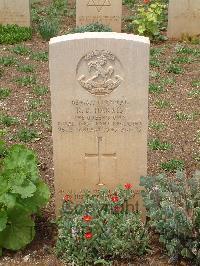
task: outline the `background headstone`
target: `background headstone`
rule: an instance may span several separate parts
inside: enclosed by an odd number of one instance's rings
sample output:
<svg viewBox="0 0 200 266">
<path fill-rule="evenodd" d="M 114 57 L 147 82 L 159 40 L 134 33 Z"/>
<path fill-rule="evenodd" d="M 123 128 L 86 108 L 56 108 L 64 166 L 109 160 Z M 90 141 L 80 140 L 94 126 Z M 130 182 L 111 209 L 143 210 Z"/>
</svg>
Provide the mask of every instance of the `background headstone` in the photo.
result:
<svg viewBox="0 0 200 266">
<path fill-rule="evenodd" d="M 23 26 L 30 27 L 30 4 L 29 0 L 0 0 L 0 24 L 6 25 L 9 24 L 16 24 L 20 26 Z"/>
<path fill-rule="evenodd" d="M 113 31 L 117 32 L 121 32 L 121 28 L 122 6 L 122 0 L 76 0 L 76 26 L 80 26 L 89 24 L 97 22 L 108 26 L 112 28 Z"/>
<path fill-rule="evenodd" d="M 169 38 L 179 39 L 184 35 L 192 36 L 199 35 L 200 33 L 200 0 L 169 0 L 168 22 L 168 29 L 167 34 Z"/>
<path fill-rule="evenodd" d="M 149 39 L 144 37 L 125 34 L 111 33 L 86 33 L 82 34 L 73 34 L 50 39 L 50 70 L 52 113 L 54 155 L 55 183 L 56 209 L 60 207 L 64 195 L 69 192 L 74 193 L 74 199 L 81 197 L 80 191 L 85 189 L 96 190 L 104 186 L 113 189 L 119 184 L 131 183 L 139 191 L 140 176 L 146 175 L 147 165 L 147 140 L 148 118 L 148 91 L 149 61 Z M 135 208 L 142 208 L 138 199 L 135 203 Z"/>
</svg>

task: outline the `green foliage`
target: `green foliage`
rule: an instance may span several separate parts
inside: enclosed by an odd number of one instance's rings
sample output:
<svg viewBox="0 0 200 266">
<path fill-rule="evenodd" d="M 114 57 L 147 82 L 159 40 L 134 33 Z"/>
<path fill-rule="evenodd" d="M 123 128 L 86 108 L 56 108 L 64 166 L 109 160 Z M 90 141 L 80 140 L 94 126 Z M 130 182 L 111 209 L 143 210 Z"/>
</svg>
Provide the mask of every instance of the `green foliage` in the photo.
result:
<svg viewBox="0 0 200 266">
<path fill-rule="evenodd" d="M 78 27 L 74 29 L 73 29 L 69 32 L 67 33 L 77 33 L 92 32 L 111 32 L 112 30 L 111 28 L 102 24 L 98 23 L 93 23 L 91 24 L 90 24 L 83 26 Z"/>
<path fill-rule="evenodd" d="M 191 83 L 192 87 L 199 88 L 200 86 L 200 80 L 193 80 Z"/>
<path fill-rule="evenodd" d="M 162 143 L 159 139 L 155 138 L 155 139 L 150 140 L 148 146 L 149 144 L 150 149 L 153 150 L 171 150 L 173 145 L 165 141 L 163 142 Z"/>
<path fill-rule="evenodd" d="M 20 55 L 29 55 L 31 53 L 31 49 L 23 45 L 19 45 L 15 46 L 15 47 L 11 49 L 15 54 Z"/>
<path fill-rule="evenodd" d="M 184 168 L 184 161 L 182 160 L 172 159 L 166 162 L 161 163 L 160 165 L 162 169 L 169 172 L 173 172 L 177 170 L 183 170 Z"/>
<path fill-rule="evenodd" d="M 180 56 L 175 58 L 172 60 L 172 63 L 179 64 L 185 64 L 193 62 L 192 61 L 192 59 L 188 57 L 184 57 Z"/>
<path fill-rule="evenodd" d="M 49 41 L 50 39 L 51 38 L 57 36 L 59 32 L 59 23 L 57 19 L 48 20 L 44 19 L 43 19 L 41 20 L 40 21 L 38 26 L 38 30 L 40 34 L 44 40 Z"/>
<path fill-rule="evenodd" d="M 38 131 L 36 131 L 32 129 L 26 128 L 24 128 L 20 130 L 19 131 L 17 134 L 18 139 L 23 142 L 29 142 L 39 138 L 39 136 L 37 132 Z"/>
<path fill-rule="evenodd" d="M 35 233 L 33 215 L 39 211 L 41 207 L 45 206 L 48 201 L 50 194 L 48 188 L 40 178 L 38 169 L 36 156 L 34 152 L 20 145 L 15 145 L 8 149 L 1 160 L 0 177 L 0 181 L 1 185 L 0 190 L 0 249 L 4 248 L 12 250 L 17 250 L 23 248 L 33 240 Z M 1 152 L 1 147 L 3 143 L 0 147 Z"/>
<path fill-rule="evenodd" d="M 26 86 L 36 84 L 36 77 L 34 76 L 23 76 L 21 77 L 20 77 L 15 80 L 18 84 L 22 86 Z"/>
<path fill-rule="evenodd" d="M 0 60 L 0 64 L 4 65 L 5 66 L 11 66 L 16 64 L 17 62 L 16 58 L 8 56 L 4 57 L 1 57 Z"/>
<path fill-rule="evenodd" d="M 50 121 L 49 114 L 47 112 L 31 111 L 33 112 L 29 112 L 28 115 L 27 119 L 28 125 L 33 125 L 35 121 L 42 123 L 45 127 L 49 127 L 50 123 Z"/>
<path fill-rule="evenodd" d="M 28 101 L 28 108 L 29 110 L 36 109 L 40 107 L 44 104 L 44 101 L 40 99 L 32 99 Z"/>
<path fill-rule="evenodd" d="M 161 63 L 159 59 L 155 58 L 151 58 L 150 61 L 150 66 L 155 67 L 160 67 L 161 65 Z"/>
<path fill-rule="evenodd" d="M 40 52 L 35 52 L 31 54 L 31 59 L 36 61 L 47 62 L 48 60 L 48 52 L 42 52 L 38 51 Z"/>
<path fill-rule="evenodd" d="M 158 176 L 141 178 L 141 185 L 144 186 L 143 197 L 145 205 L 147 209 L 148 215 L 150 218 L 150 226 L 156 230 L 160 235 L 160 241 L 164 246 L 171 257 L 176 258 L 182 257 L 192 259 L 192 265 L 200 265 L 200 171 L 192 178 L 187 178 L 183 172 L 177 172 L 175 176 L 171 178 L 164 175 L 160 175 Z"/>
<path fill-rule="evenodd" d="M 193 112 L 189 114 L 182 112 L 177 112 L 176 114 L 176 118 L 178 121 L 189 120 L 193 120 L 198 118 L 200 114 L 199 112 Z"/>
<path fill-rule="evenodd" d="M 144 5 L 139 7 L 137 12 L 137 16 L 133 23 L 134 30 L 140 35 L 147 36 L 151 38 L 149 39 L 160 39 L 165 37 L 161 37 L 161 30 L 163 26 L 164 18 L 164 13 L 166 6 L 167 5 L 157 2 L 154 3 L 149 4 L 151 5 Z"/>
<path fill-rule="evenodd" d="M 135 4 L 136 1 L 134 0 L 123 0 L 123 5 L 125 5 L 129 7 L 129 8 L 133 8 Z"/>
<path fill-rule="evenodd" d="M 126 259 L 136 255 L 142 255 L 146 251 L 148 244 L 148 238 L 143 224 L 140 219 L 140 214 L 136 212 L 131 212 L 126 209 L 125 208 L 127 201 L 134 194 L 131 190 L 120 187 L 113 192 L 110 192 L 106 189 L 101 189 L 96 195 L 86 191 L 80 204 L 75 204 L 70 199 L 72 195 L 66 195 L 63 205 L 60 219 L 58 220 L 59 236 L 56 247 L 57 255 L 67 262 L 71 264 L 79 266 L 84 265 L 92 265 L 104 262 L 103 264 L 111 265 L 113 260 L 118 259 Z"/>
<path fill-rule="evenodd" d="M 0 113 L 0 125 L 9 126 L 14 125 L 19 123 L 18 119 L 14 117 Z"/>
<path fill-rule="evenodd" d="M 149 93 L 160 93 L 164 92 L 164 90 L 163 86 L 159 85 L 160 84 L 151 83 L 149 86 Z"/>
<path fill-rule="evenodd" d="M 191 97 L 198 98 L 200 98 L 200 89 L 194 89 L 192 90 L 187 94 Z"/>
<path fill-rule="evenodd" d="M 160 99 L 156 101 L 155 104 L 157 107 L 162 109 L 163 108 L 167 108 L 171 106 L 170 102 L 166 100 L 164 100 Z"/>
<path fill-rule="evenodd" d="M 30 28 L 24 27 L 20 27 L 16 25 L 7 25 L 5 26 L 0 24 L 0 44 L 13 44 L 28 40 L 30 40 L 32 37 L 32 31 Z"/>
<path fill-rule="evenodd" d="M 0 88 L 0 100 L 2 100 L 10 96 L 11 92 L 12 91 L 8 88 Z"/>
<path fill-rule="evenodd" d="M 171 63 L 167 69 L 168 73 L 178 74 L 182 74 L 183 72 L 183 68 L 180 66 L 176 64 Z"/>
<path fill-rule="evenodd" d="M 177 54 L 193 55 L 198 55 L 200 52 L 200 50 L 198 49 L 192 48 L 185 45 L 177 45 L 176 49 L 175 49 Z"/>
<path fill-rule="evenodd" d="M 24 65 L 18 65 L 18 70 L 21 72 L 30 73 L 34 72 L 34 67 L 32 65 L 28 64 Z"/>
<path fill-rule="evenodd" d="M 49 91 L 47 86 L 37 86 L 33 88 L 33 93 L 37 95 L 38 96 L 42 96 L 48 93 L 48 91 Z"/>
<path fill-rule="evenodd" d="M 155 129 L 153 130 L 161 131 L 165 129 L 166 128 L 166 124 L 157 122 L 153 122 L 150 124 L 150 128 Z"/>
</svg>

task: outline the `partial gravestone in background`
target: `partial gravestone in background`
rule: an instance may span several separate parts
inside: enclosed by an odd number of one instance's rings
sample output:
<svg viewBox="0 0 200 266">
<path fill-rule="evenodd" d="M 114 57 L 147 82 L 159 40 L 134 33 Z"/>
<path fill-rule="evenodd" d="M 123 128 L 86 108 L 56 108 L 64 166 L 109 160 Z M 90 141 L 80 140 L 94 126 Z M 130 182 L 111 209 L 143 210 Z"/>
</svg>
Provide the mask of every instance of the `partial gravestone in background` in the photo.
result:
<svg viewBox="0 0 200 266">
<path fill-rule="evenodd" d="M 50 39 L 50 75 L 52 110 L 53 141 L 54 153 L 55 185 L 56 208 L 57 214 L 64 195 L 69 192 L 74 194 L 74 199 L 81 199 L 81 191 L 88 189 L 94 191 L 104 186 L 113 189 L 119 184 L 132 183 L 137 193 L 135 200 L 135 209 L 142 209 L 142 204 L 140 200 L 140 176 L 146 175 L 147 167 L 147 140 L 148 118 L 148 90 L 149 68 L 149 39 L 145 37 L 116 33 L 85 33 L 81 34 L 73 34 Z"/>
<path fill-rule="evenodd" d="M 104 25 L 111 27 L 113 31 L 117 32 L 121 32 L 121 28 L 122 6 L 122 0 L 76 0 L 76 27 L 81 26 L 93 23 L 98 22 Z"/>
<path fill-rule="evenodd" d="M 188 36 L 193 36 L 200 35 L 200 0 L 169 0 L 168 22 L 168 29 L 167 34 L 169 38 L 179 39 L 185 35 Z"/>
<path fill-rule="evenodd" d="M 6 25 L 9 24 L 16 24 L 20 26 L 23 26 L 30 27 L 30 4 L 29 0 L 0 0 L 0 24 Z"/>
</svg>

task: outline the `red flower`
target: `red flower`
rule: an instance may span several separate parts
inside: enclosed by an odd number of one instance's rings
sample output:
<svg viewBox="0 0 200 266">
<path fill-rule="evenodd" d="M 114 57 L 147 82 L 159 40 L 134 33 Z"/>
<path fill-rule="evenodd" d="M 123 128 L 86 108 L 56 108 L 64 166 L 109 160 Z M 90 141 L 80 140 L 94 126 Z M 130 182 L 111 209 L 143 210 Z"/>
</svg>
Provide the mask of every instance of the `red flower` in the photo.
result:
<svg viewBox="0 0 200 266">
<path fill-rule="evenodd" d="M 148 4 L 150 1 L 151 0 L 143 0 L 144 4 Z"/>
<path fill-rule="evenodd" d="M 119 206 L 115 206 L 114 209 L 114 211 L 119 212 L 121 211 L 121 207 Z"/>
<path fill-rule="evenodd" d="M 86 239 L 91 239 L 93 236 L 94 235 L 90 232 L 86 232 L 88 233 L 84 233 L 86 234 L 84 235 Z"/>
<path fill-rule="evenodd" d="M 119 197 L 117 196 L 112 196 L 111 198 L 112 202 L 116 203 L 117 202 L 119 201 Z"/>
<path fill-rule="evenodd" d="M 71 200 L 71 196 L 67 194 L 66 194 L 63 199 L 66 203 L 67 202 Z"/>
<path fill-rule="evenodd" d="M 83 220 L 87 222 L 90 222 L 92 220 L 92 216 L 88 215 L 84 215 L 86 216 L 83 216 Z"/>
<path fill-rule="evenodd" d="M 126 190 L 128 190 L 132 188 L 132 184 L 128 183 L 127 182 L 124 186 Z"/>
</svg>

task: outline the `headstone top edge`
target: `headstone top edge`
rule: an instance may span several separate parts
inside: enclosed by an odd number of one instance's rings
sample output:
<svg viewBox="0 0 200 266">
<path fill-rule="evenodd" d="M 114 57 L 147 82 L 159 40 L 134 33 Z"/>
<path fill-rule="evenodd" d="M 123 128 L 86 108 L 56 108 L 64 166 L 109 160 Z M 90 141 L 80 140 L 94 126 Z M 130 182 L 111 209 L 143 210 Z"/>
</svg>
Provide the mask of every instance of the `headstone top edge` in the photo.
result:
<svg viewBox="0 0 200 266">
<path fill-rule="evenodd" d="M 141 36 L 132 34 L 121 33 L 111 32 L 86 32 L 84 33 L 79 33 L 64 35 L 52 38 L 51 38 L 49 43 L 50 45 L 55 44 L 62 42 L 73 40 L 94 39 L 104 39 L 129 40 L 142 43 L 149 44 L 150 44 L 150 41 L 148 37 Z"/>
</svg>

